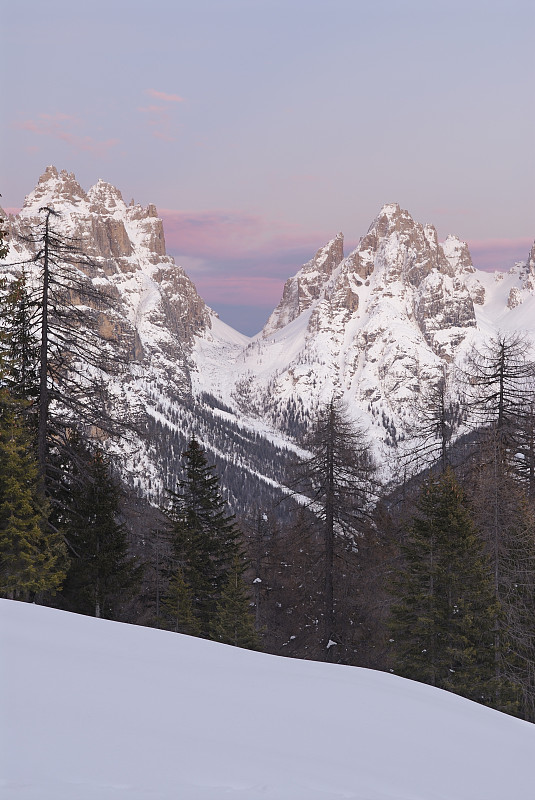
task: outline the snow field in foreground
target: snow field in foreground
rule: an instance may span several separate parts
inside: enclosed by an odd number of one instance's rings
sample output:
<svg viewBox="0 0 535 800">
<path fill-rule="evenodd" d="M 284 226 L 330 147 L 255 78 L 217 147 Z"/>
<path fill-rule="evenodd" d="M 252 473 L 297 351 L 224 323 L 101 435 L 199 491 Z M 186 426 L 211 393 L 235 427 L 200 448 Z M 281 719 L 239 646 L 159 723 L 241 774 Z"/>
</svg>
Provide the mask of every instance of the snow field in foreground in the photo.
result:
<svg viewBox="0 0 535 800">
<path fill-rule="evenodd" d="M 442 691 L 389 675 L 362 669 L 287 659 L 246 651 L 190 637 L 70 614 L 38 606 L 0 599 L 0 760 L 0 796 L 8 800 L 470 800 L 531 800 L 535 795 L 533 768 L 535 727 Z"/>
</svg>

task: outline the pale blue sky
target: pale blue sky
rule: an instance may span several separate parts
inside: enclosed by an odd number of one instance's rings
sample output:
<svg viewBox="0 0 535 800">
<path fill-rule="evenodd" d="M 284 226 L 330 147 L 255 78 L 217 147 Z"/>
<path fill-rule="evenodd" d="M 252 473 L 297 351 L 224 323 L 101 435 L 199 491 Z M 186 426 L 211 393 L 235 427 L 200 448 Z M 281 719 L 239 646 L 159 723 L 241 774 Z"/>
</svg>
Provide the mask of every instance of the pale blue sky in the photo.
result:
<svg viewBox="0 0 535 800">
<path fill-rule="evenodd" d="M 3 1 L 2 8 L 4 75 L 2 98 L 0 189 L 4 206 L 18 207 L 48 163 L 72 171 L 87 190 L 100 176 L 118 186 L 127 200 L 155 203 L 165 216 L 168 250 L 185 266 L 205 299 L 230 323 L 250 333 L 259 329 L 279 296 L 283 280 L 341 229 L 350 247 L 364 233 L 384 202 L 398 202 L 420 221 L 435 223 L 441 238 L 452 232 L 470 242 L 476 266 L 506 266 L 525 256 L 535 233 L 533 114 L 535 2 L 531 0 L 372 0 L 194 0 L 106 0 Z"/>
</svg>

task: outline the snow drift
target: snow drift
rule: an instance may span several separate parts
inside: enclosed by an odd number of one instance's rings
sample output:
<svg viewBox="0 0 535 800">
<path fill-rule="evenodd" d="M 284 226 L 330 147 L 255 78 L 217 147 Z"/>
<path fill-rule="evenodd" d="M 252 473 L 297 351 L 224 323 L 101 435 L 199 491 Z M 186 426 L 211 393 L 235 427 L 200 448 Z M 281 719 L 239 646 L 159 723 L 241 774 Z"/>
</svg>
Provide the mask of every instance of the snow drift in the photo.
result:
<svg viewBox="0 0 535 800">
<path fill-rule="evenodd" d="M 301 800 L 529 800 L 533 795 L 533 754 L 535 750 L 535 727 L 432 687 L 369 670 L 278 658 L 175 634 L 74 615 L 32 605 L 0 600 L 2 744 L 0 788 L 8 800 Z"/>
</svg>

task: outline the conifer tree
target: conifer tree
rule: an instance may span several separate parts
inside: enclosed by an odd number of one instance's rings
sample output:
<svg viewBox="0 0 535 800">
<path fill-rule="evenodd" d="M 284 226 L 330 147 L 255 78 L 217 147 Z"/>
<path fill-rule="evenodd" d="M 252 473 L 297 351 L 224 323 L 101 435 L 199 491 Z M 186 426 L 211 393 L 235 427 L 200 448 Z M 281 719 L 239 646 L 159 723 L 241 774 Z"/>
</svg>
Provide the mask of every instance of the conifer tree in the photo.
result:
<svg viewBox="0 0 535 800">
<path fill-rule="evenodd" d="M 211 623 L 211 638 L 219 642 L 250 649 L 257 649 L 258 641 L 254 626 L 254 622 L 250 609 L 250 601 L 247 595 L 243 579 L 244 561 L 236 553 L 229 570 Z"/>
<path fill-rule="evenodd" d="M 311 452 L 310 457 L 304 458 L 296 468 L 296 475 L 290 486 L 294 491 L 309 498 L 309 507 L 319 521 L 323 542 L 323 556 L 320 562 L 324 577 L 323 641 L 324 653 L 330 658 L 330 643 L 336 641 L 335 620 L 335 536 L 343 536 L 346 541 L 353 542 L 357 539 L 367 518 L 371 500 L 376 496 L 375 469 L 370 453 L 369 445 L 363 432 L 348 418 L 347 411 L 341 401 L 333 397 L 329 403 L 321 407 L 308 435 L 303 442 L 303 447 Z"/>
<path fill-rule="evenodd" d="M 62 479 L 62 472 L 58 465 L 73 458 L 70 435 L 75 424 L 80 435 L 87 439 L 90 431 L 100 430 L 111 436 L 125 435 L 127 427 L 120 419 L 120 413 L 116 408 L 111 415 L 104 379 L 109 371 L 122 369 L 121 343 L 116 343 L 117 355 L 100 333 L 97 317 L 104 311 L 112 315 L 115 303 L 113 298 L 92 281 L 98 267 L 81 247 L 81 242 L 59 232 L 56 223 L 61 214 L 48 207 L 42 207 L 44 221 L 20 239 L 32 254 L 30 258 L 10 265 L 21 272 L 8 289 L 7 316 L 5 320 L 13 346 L 8 375 L 18 395 L 23 395 L 36 419 L 36 450 L 44 488 L 48 496 L 57 495 Z"/>
<path fill-rule="evenodd" d="M 437 381 L 420 394 L 416 401 L 416 417 L 409 427 L 409 438 L 403 449 L 402 465 L 405 472 L 407 467 L 413 474 L 438 463 L 443 472 L 450 462 L 450 451 L 454 436 L 460 425 L 462 412 L 460 400 L 445 368 Z"/>
<path fill-rule="evenodd" d="M 535 678 L 532 665 L 535 659 L 535 641 L 533 621 L 535 613 L 535 523 L 525 495 L 533 493 L 535 466 L 533 415 L 533 394 L 535 375 L 532 347 L 526 338 L 516 333 L 498 333 L 478 351 L 474 349 L 470 356 L 467 375 L 472 416 L 479 426 L 473 450 L 472 469 L 468 476 L 475 519 L 491 563 L 495 600 L 503 612 L 495 621 L 495 670 L 498 687 L 502 680 L 513 682 L 519 699 L 518 712 L 527 719 L 535 720 Z M 503 699 L 497 694 L 496 705 L 505 708 Z"/>
<path fill-rule="evenodd" d="M 394 640 L 396 670 L 401 675 L 461 694 L 479 702 L 493 705 L 496 694 L 496 677 L 494 667 L 494 628 L 497 615 L 490 568 L 464 500 L 463 494 L 451 470 L 447 470 L 438 477 L 431 477 L 423 487 L 412 524 L 403 547 L 404 563 L 394 581 L 394 603 L 392 609 L 391 628 Z M 502 697 L 507 688 L 504 682 Z"/>
<path fill-rule="evenodd" d="M 71 497 L 66 516 L 65 534 L 73 555 L 71 566 L 64 586 L 63 595 L 71 610 L 97 617 L 117 619 L 120 602 L 135 588 L 141 577 L 141 570 L 129 556 L 125 526 L 117 521 L 119 510 L 119 488 L 110 473 L 110 467 L 102 452 L 97 449 L 89 458 L 87 469 L 84 474 L 85 480 L 82 484 L 72 482 Z"/>
<path fill-rule="evenodd" d="M 39 375 L 38 377 L 39 348 L 36 328 L 39 316 L 38 304 L 32 298 L 28 289 L 27 274 L 23 264 L 20 275 L 11 283 L 2 301 L 2 326 L 1 351 L 5 384 L 14 398 L 23 401 L 25 410 L 30 416 L 35 417 L 35 405 L 38 395 Z"/>
<path fill-rule="evenodd" d="M 13 599 L 28 600 L 46 593 L 54 593 L 60 586 L 64 578 L 68 561 L 66 549 L 61 535 L 47 524 L 48 506 L 40 490 L 38 466 L 30 445 L 30 440 L 19 404 L 10 400 L 6 391 L 2 390 L 0 398 L 0 594 Z"/>
<path fill-rule="evenodd" d="M 170 524 L 170 531 L 174 556 L 174 572 L 180 570 L 191 600 L 194 615 L 198 622 L 200 635 L 210 639 L 213 618 L 235 556 L 240 556 L 239 533 L 232 515 L 228 514 L 220 492 L 218 479 L 213 466 L 209 466 L 203 449 L 194 436 L 183 456 L 185 463 L 185 478 L 179 481 L 177 492 L 170 492 L 171 506 L 165 512 Z M 170 588 L 176 591 L 179 584 L 175 583 Z M 166 605 L 169 610 L 169 596 Z M 186 627 L 192 628 L 189 621 Z"/>
<path fill-rule="evenodd" d="M 184 575 L 184 568 L 179 564 L 172 575 L 163 604 L 164 610 L 169 618 L 174 631 L 194 636 L 199 636 L 201 632 L 199 619 L 195 615 L 194 611 L 192 591 L 190 587 L 186 582 Z"/>
<path fill-rule="evenodd" d="M 535 516 L 525 496 L 519 496 L 517 500 L 516 513 L 510 517 L 507 534 L 508 545 L 502 555 L 500 596 L 503 613 L 502 635 L 504 640 L 501 656 L 503 673 L 516 689 L 519 701 L 519 715 L 528 721 L 535 722 Z"/>
<path fill-rule="evenodd" d="M 38 464 L 33 452 L 25 413 L 28 406 L 24 391 L 17 391 L 14 379 L 15 354 L 24 344 L 14 336 L 8 315 L 16 311 L 18 298 L 8 291 L 8 298 L 2 309 L 3 317 L 0 338 L 0 370 L 2 385 L 0 392 L 0 595 L 14 599 L 27 600 L 57 591 L 65 576 L 68 559 L 63 537 L 47 523 L 48 507 L 41 490 Z M 6 234 L 0 221 L 0 260 L 7 256 Z M 21 290 L 24 280 L 24 273 L 21 282 L 14 288 Z"/>
</svg>

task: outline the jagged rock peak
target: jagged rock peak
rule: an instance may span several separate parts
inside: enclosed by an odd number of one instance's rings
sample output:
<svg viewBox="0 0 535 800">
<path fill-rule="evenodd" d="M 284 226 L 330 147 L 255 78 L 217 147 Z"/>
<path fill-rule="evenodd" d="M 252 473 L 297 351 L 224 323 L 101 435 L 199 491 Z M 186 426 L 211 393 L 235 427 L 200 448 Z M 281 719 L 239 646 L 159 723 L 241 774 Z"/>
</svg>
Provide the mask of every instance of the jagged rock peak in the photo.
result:
<svg viewBox="0 0 535 800">
<path fill-rule="evenodd" d="M 475 269 L 473 265 L 470 252 L 467 244 L 454 235 L 449 234 L 445 241 L 441 245 L 442 250 L 454 273 L 463 272 L 475 273 Z"/>
<path fill-rule="evenodd" d="M 455 237 L 449 237 L 444 244 L 439 244 L 437 232 L 434 226 L 429 224 L 423 225 L 415 221 L 408 211 L 401 209 L 397 202 L 384 205 L 357 248 L 360 257 L 351 254 L 354 260 L 359 262 L 359 274 L 363 277 L 370 274 L 377 267 L 383 267 L 389 281 L 399 280 L 417 287 L 433 269 L 451 277 L 460 272 L 473 270 L 470 254 L 466 245 Z"/>
<path fill-rule="evenodd" d="M 49 165 L 41 176 L 36 187 L 26 198 L 21 212 L 22 216 L 31 216 L 37 214 L 40 207 L 49 205 L 53 207 L 54 203 L 68 204 L 75 207 L 88 200 L 87 196 L 75 177 L 74 173 L 69 173 L 65 170 L 58 171 L 55 166 Z"/>
<path fill-rule="evenodd" d="M 126 206 L 121 193 L 116 187 L 100 178 L 96 184 L 90 188 L 87 194 L 88 199 L 92 206 L 101 211 L 113 212 L 119 209 L 124 212 Z"/>
<path fill-rule="evenodd" d="M 341 232 L 316 252 L 315 256 L 300 269 L 297 274 L 286 281 L 281 300 L 267 322 L 262 332 L 263 337 L 269 336 L 275 331 L 283 327 L 307 310 L 318 297 L 334 271 L 343 259 L 343 235 Z"/>
<path fill-rule="evenodd" d="M 532 274 L 535 274 L 535 241 L 528 256 L 528 265 L 529 269 Z"/>
</svg>

